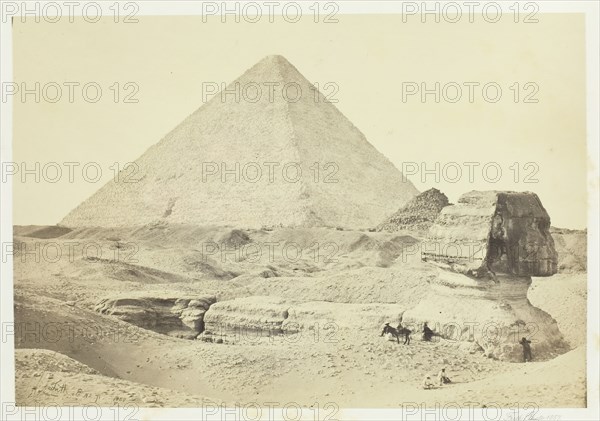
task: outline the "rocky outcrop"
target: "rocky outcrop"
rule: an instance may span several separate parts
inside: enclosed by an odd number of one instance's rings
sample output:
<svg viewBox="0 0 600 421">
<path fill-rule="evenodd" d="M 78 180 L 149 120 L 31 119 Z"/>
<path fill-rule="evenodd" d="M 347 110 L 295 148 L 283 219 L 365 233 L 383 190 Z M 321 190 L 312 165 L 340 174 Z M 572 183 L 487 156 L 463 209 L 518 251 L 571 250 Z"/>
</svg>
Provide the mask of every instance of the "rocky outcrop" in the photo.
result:
<svg viewBox="0 0 600 421">
<path fill-rule="evenodd" d="M 535 358 L 546 358 L 565 351 L 569 348 L 562 336 L 554 319 L 540 309 L 532 306 L 526 296 L 533 276 L 541 277 L 554 275 L 557 270 L 557 256 L 550 230 L 550 218 L 535 193 L 497 192 L 472 192 L 462 195 L 456 205 L 444 208 L 429 232 L 429 236 L 422 249 L 422 260 L 438 266 L 438 276 L 431 281 L 429 295 L 416 306 L 405 313 L 403 322 L 421 330 L 425 322 L 442 337 L 463 341 L 476 342 L 488 356 L 504 360 L 519 361 L 522 357 L 521 337 L 531 340 Z"/>
<path fill-rule="evenodd" d="M 219 246 L 230 250 L 232 249 L 236 249 L 252 242 L 250 236 L 244 231 L 237 229 L 233 229 L 222 236 L 218 242 Z"/>
<path fill-rule="evenodd" d="M 393 326 L 397 326 L 401 319 L 405 308 L 396 304 L 357 304 L 335 303 L 320 301 L 314 301 L 295 304 L 288 309 L 288 316 L 282 324 L 282 330 L 286 333 L 293 333 L 299 331 L 309 331 L 322 328 L 334 331 L 341 329 L 361 330 L 365 329 L 378 333 L 385 323 L 389 323 Z"/>
<path fill-rule="evenodd" d="M 279 297 L 259 296 L 240 298 L 232 300 L 219 302 L 211 306 L 210 310 L 204 316 L 205 328 L 204 336 L 218 337 L 245 334 L 249 332 L 267 336 L 281 334 L 283 321 L 288 317 L 289 304 Z"/>
<path fill-rule="evenodd" d="M 325 340 L 329 338 L 333 340 L 338 329 L 364 330 L 379 333 L 384 323 L 390 323 L 395 327 L 400 321 L 405 308 L 396 304 L 351 304 L 320 301 L 298 302 L 271 296 L 252 296 L 219 302 L 211 306 L 205 315 L 205 329 L 200 339 L 214 341 L 237 342 L 245 340 L 256 340 L 262 337 L 272 337 L 276 335 L 288 335 L 302 333 L 305 338 Z"/>
<path fill-rule="evenodd" d="M 124 321 L 145 329 L 151 330 L 159 333 L 188 338 L 193 338 L 204 331 L 204 316 L 209 307 L 216 302 L 216 297 L 208 295 L 189 297 L 161 297 L 145 295 L 130 295 L 103 299 L 97 304 L 95 310 L 103 314 L 114 316 Z"/>
<path fill-rule="evenodd" d="M 573 230 L 551 227 L 550 231 L 553 237 L 558 256 L 558 271 L 561 273 L 578 273 L 587 271 L 587 230 Z"/>
<path fill-rule="evenodd" d="M 433 188 L 418 195 L 409 201 L 406 205 L 402 207 L 384 222 L 379 225 L 375 230 L 382 231 L 392 232 L 399 231 L 426 231 L 431 227 L 443 208 L 449 205 L 448 197 L 437 189 Z"/>
</svg>

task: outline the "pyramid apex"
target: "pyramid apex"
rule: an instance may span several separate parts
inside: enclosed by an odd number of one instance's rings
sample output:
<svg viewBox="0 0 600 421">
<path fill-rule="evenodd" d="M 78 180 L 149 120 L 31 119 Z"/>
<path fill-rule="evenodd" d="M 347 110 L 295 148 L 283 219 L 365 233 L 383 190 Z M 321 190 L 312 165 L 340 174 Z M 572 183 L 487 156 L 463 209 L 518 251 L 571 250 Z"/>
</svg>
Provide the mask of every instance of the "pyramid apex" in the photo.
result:
<svg viewBox="0 0 600 421">
<path fill-rule="evenodd" d="M 295 81 L 302 84 L 309 84 L 296 68 L 284 56 L 275 54 L 277 55 L 269 55 L 264 57 L 251 68 L 242 75 L 240 79 L 250 79 L 255 82 L 264 80 L 275 81 L 287 81 L 285 82 Z"/>
<path fill-rule="evenodd" d="M 270 62 L 276 64 L 283 64 L 285 63 L 290 64 L 288 60 L 283 56 L 278 54 L 273 54 L 275 55 L 268 55 L 264 57 L 261 61 L 262 62 Z"/>
<path fill-rule="evenodd" d="M 285 57 L 281 55 L 276 54 L 274 55 L 270 55 L 266 56 L 261 60 L 256 65 L 262 68 L 268 67 L 266 68 L 289 69 L 296 69 Z"/>
</svg>

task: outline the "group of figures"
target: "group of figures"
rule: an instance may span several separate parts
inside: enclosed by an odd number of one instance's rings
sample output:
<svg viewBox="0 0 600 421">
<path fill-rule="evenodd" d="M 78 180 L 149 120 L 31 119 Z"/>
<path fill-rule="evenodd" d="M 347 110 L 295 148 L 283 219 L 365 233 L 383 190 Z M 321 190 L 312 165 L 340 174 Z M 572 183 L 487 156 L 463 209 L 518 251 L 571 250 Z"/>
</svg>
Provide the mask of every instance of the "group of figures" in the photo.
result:
<svg viewBox="0 0 600 421">
<path fill-rule="evenodd" d="M 380 336 L 388 334 L 395 338 L 398 344 L 400 336 L 404 336 L 404 345 L 410 345 L 410 336 L 412 332 L 409 328 L 403 327 L 401 323 L 395 328 L 386 322 Z M 437 375 L 437 385 L 433 380 L 431 375 L 426 376 L 423 381 L 423 389 L 431 389 L 451 383 L 450 379 L 447 375 L 445 368 L 442 368 Z M 519 342 L 523 349 L 523 362 L 532 362 L 531 341 L 523 337 Z M 432 341 L 433 336 L 439 336 L 428 325 L 426 321 L 423 326 L 422 335 L 422 341 Z"/>
<path fill-rule="evenodd" d="M 400 336 L 404 336 L 404 345 L 410 345 L 410 336 L 412 332 L 409 328 L 403 327 L 400 322 L 396 328 L 389 325 L 391 324 L 386 322 L 380 336 L 383 337 L 386 333 L 397 339 L 398 344 Z M 533 360 L 531 348 L 531 341 L 524 337 L 519 342 L 523 349 L 523 362 L 529 362 Z M 423 326 L 422 335 L 422 341 L 431 341 L 434 336 L 438 335 L 429 327 L 426 321 Z"/>
<path fill-rule="evenodd" d="M 451 381 L 447 375 L 445 369 L 446 368 L 442 368 L 438 374 L 437 378 L 438 382 L 437 386 L 436 385 L 431 378 L 430 374 L 426 376 L 423 381 L 423 388 L 426 389 L 432 389 L 436 387 L 441 387 L 445 384 L 451 383 Z"/>
<path fill-rule="evenodd" d="M 410 336 L 412 332 L 409 328 L 403 327 L 401 323 L 395 328 L 388 323 L 386 323 L 380 336 L 384 336 L 385 334 L 389 334 L 393 337 L 395 337 L 398 344 L 400 336 L 404 336 L 404 345 L 410 345 Z M 422 339 L 425 341 L 431 341 L 435 333 L 428 326 L 426 321 L 423 328 L 423 334 Z"/>
</svg>

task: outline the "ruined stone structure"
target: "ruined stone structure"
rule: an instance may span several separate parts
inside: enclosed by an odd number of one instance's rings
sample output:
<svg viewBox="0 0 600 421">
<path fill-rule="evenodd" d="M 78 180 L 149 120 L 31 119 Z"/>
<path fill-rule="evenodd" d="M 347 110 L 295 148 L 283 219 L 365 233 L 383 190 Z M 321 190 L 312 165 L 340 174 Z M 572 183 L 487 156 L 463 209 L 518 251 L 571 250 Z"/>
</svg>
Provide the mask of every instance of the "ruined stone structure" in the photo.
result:
<svg viewBox="0 0 600 421">
<path fill-rule="evenodd" d="M 384 222 L 377 226 L 376 231 L 394 232 L 401 231 L 426 232 L 433 224 L 444 207 L 450 205 L 446 195 L 437 189 L 432 188 L 423 192 L 416 196 L 392 215 L 387 218 Z"/>
<path fill-rule="evenodd" d="M 531 340 L 534 358 L 544 358 L 564 351 L 566 346 L 555 322 L 548 314 L 530 304 L 527 295 L 532 276 L 541 277 L 554 275 L 557 270 L 557 255 L 550 232 L 550 218 L 535 193 L 499 192 L 493 191 L 481 192 L 473 191 L 462 195 L 457 204 L 445 207 L 430 230 L 428 240 L 422 244 L 422 260 L 439 267 L 439 275 L 431 284 L 430 294 L 414 308 L 405 313 L 403 322 L 421 329 L 424 322 L 443 338 L 474 342 L 481 347 L 488 356 L 506 360 L 518 361 L 522 359 L 522 348 L 518 341 L 523 337 Z"/>
</svg>

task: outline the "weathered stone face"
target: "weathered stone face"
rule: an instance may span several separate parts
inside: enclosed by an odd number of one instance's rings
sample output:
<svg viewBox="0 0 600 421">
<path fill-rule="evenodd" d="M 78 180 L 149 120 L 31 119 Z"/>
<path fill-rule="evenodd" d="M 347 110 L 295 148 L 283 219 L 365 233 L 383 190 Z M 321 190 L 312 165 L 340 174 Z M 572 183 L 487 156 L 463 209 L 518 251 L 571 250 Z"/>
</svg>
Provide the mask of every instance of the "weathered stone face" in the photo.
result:
<svg viewBox="0 0 600 421">
<path fill-rule="evenodd" d="M 445 207 L 431 229 L 428 241 L 430 245 L 422 255 L 423 260 L 435 263 L 445 269 L 477 278 L 493 278 L 496 273 L 517 276 L 551 276 L 557 272 L 557 255 L 550 232 L 550 218 L 536 194 L 528 192 L 472 192 L 463 194 L 456 205 Z"/>
<path fill-rule="evenodd" d="M 535 193 L 495 192 L 481 192 L 473 191 L 462 195 L 457 204 L 445 207 L 430 230 L 428 241 L 423 247 L 422 259 L 440 267 L 438 275 L 430 284 L 430 294 L 415 307 L 405 312 L 402 322 L 421 327 L 424 322 L 437 326 L 434 330 L 441 338 L 476 343 L 487 356 L 510 361 L 522 361 L 522 348 L 519 341 L 523 336 L 532 341 L 532 349 L 537 358 L 550 358 L 568 349 L 555 321 L 546 313 L 530 304 L 527 295 L 532 276 L 550 276 L 557 272 L 557 255 L 550 232 L 550 218 Z"/>
</svg>

